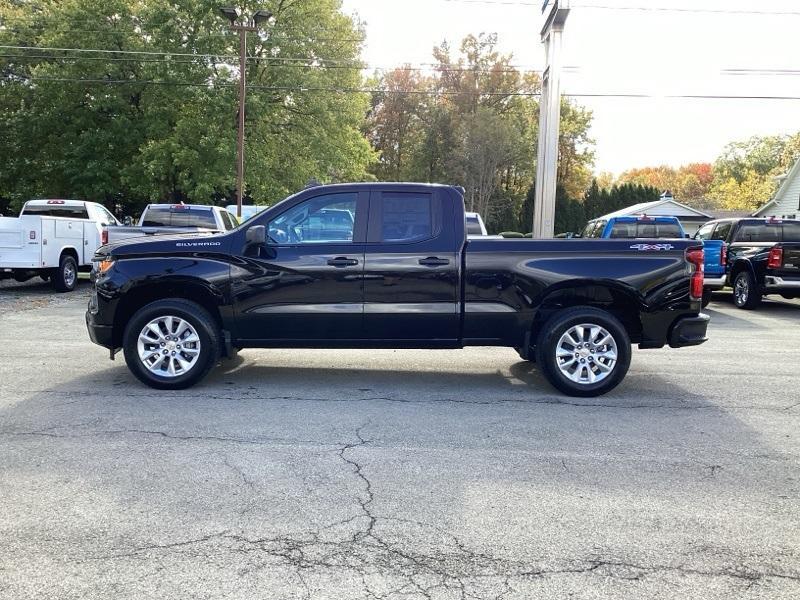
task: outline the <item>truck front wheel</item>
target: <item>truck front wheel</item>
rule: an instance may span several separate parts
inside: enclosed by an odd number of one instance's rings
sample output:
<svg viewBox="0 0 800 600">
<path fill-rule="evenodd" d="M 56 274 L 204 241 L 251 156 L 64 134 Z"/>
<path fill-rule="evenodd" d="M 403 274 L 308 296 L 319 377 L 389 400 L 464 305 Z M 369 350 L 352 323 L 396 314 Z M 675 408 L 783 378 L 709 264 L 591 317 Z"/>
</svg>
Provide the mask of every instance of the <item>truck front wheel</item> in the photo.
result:
<svg viewBox="0 0 800 600">
<path fill-rule="evenodd" d="M 53 272 L 51 278 L 54 289 L 59 292 L 69 292 L 74 290 L 77 284 L 78 278 L 78 266 L 74 257 L 68 254 L 63 254 L 60 259 L 58 267 Z"/>
<path fill-rule="evenodd" d="M 138 310 L 129 321 L 123 337 L 123 351 L 128 368 L 139 380 L 151 387 L 159 389 L 186 389 L 203 379 L 220 358 L 222 338 L 218 325 L 203 307 L 193 302 L 180 299 L 168 299 L 151 303 Z"/>
<path fill-rule="evenodd" d="M 536 349 L 536 358 L 544 375 L 553 386 L 569 396 L 592 397 L 601 395 L 615 388 L 624 378 L 629 368 L 631 357 L 631 341 L 623 325 L 611 313 L 590 307 L 576 307 L 559 311 L 548 320 L 541 330 Z"/>
</svg>

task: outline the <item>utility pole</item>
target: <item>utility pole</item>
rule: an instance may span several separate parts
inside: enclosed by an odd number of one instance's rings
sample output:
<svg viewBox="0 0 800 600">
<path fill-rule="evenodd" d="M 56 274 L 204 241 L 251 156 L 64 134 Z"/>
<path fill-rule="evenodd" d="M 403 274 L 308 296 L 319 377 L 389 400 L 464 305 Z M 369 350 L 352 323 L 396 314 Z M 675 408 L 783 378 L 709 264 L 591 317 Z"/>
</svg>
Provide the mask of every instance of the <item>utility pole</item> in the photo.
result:
<svg viewBox="0 0 800 600">
<path fill-rule="evenodd" d="M 550 10 L 541 33 L 541 42 L 545 44 L 546 56 L 546 66 L 542 80 L 542 93 L 540 99 L 540 112 L 534 214 L 532 233 L 535 239 L 553 238 L 558 161 L 558 150 L 561 96 L 560 91 L 561 51 L 563 30 L 569 11 L 570 0 L 545 0 L 542 10 L 543 15 L 550 5 Z"/>
<path fill-rule="evenodd" d="M 269 21 L 272 17 L 272 13 L 262 10 L 256 11 L 251 20 L 239 20 L 239 15 L 235 8 L 220 8 L 221 13 L 230 20 L 230 29 L 239 33 L 240 42 L 239 95 L 237 147 L 237 217 L 241 220 L 244 189 L 244 143 L 245 121 L 246 83 L 246 36 L 248 31 L 254 32 L 258 30 L 258 26 L 263 22 Z"/>
</svg>

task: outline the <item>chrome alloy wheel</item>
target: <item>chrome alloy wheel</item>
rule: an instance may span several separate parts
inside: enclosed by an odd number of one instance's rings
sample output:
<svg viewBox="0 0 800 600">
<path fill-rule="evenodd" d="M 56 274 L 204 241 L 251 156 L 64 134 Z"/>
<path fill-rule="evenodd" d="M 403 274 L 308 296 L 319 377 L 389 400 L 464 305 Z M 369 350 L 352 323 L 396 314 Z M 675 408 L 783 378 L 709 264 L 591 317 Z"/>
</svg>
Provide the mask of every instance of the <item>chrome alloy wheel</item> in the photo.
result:
<svg viewBox="0 0 800 600">
<path fill-rule="evenodd" d="M 154 374 L 164 377 L 176 377 L 188 373 L 197 363 L 201 348 L 200 340 L 197 332 L 193 326 L 187 321 L 178 317 L 168 315 L 158 317 L 147 324 L 139 334 L 137 346 L 139 358 L 147 369 Z"/>
<path fill-rule="evenodd" d="M 734 294 L 738 305 L 742 306 L 747 303 L 749 296 L 749 284 L 747 276 L 743 274 L 736 278 L 734 289 Z"/>
<path fill-rule="evenodd" d="M 573 382 L 584 385 L 595 384 L 607 378 L 613 371 L 617 363 L 618 352 L 617 343 L 611 334 L 604 328 L 595 324 L 585 323 L 571 327 L 561 337 L 556 347 L 556 359 L 558 367 L 563 375 Z"/>
<path fill-rule="evenodd" d="M 63 276 L 64 283 L 68 288 L 72 288 L 75 285 L 77 277 L 77 272 L 73 262 L 68 262 L 64 267 Z"/>
</svg>

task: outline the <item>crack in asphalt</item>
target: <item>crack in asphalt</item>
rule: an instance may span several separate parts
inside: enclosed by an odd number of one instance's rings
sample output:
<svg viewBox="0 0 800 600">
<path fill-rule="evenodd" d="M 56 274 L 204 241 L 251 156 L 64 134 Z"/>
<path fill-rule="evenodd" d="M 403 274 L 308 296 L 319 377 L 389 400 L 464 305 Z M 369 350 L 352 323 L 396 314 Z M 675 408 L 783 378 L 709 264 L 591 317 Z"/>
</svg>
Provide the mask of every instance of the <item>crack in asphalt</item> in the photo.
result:
<svg viewBox="0 0 800 600">
<path fill-rule="evenodd" d="M 462 600 L 501 600 L 521 585 L 541 578 L 591 576 L 634 582 L 650 577 L 672 573 L 702 577 L 725 578 L 739 582 L 749 588 L 764 580 L 773 579 L 800 582 L 800 574 L 770 570 L 761 571 L 743 566 L 728 566 L 716 569 L 702 569 L 684 565 L 651 565 L 609 559 L 594 555 L 587 558 L 563 561 L 563 566 L 532 566 L 530 561 L 510 560 L 471 548 L 455 534 L 435 525 L 414 520 L 379 515 L 374 509 L 376 498 L 374 485 L 357 453 L 373 443 L 364 433 L 371 421 L 367 421 L 355 430 L 354 440 L 338 444 L 334 451 L 357 485 L 353 496 L 357 505 L 357 513 L 345 519 L 300 534 L 265 537 L 250 537 L 244 533 L 221 530 L 198 537 L 166 543 L 156 543 L 133 547 L 129 550 L 82 559 L 95 561 L 148 558 L 155 553 L 180 552 L 206 556 L 228 552 L 247 558 L 251 564 L 248 570 L 282 567 L 289 568 L 300 583 L 304 598 L 310 599 L 313 592 L 308 578 L 323 571 L 347 572 L 358 579 L 367 600 L 387 600 L 402 597 L 430 599 L 442 594 L 454 595 Z M 413 531 L 393 531 L 392 525 L 417 528 L 421 537 L 436 540 L 436 547 L 426 550 L 413 547 L 418 538 Z M 252 487 L 254 483 L 242 468 L 234 465 L 225 457 L 223 462 L 241 477 L 244 484 Z M 195 440 L 200 436 L 164 436 Z M 494 589 L 488 596 L 487 585 Z M 561 465 L 568 471 L 566 460 Z M 225 439 L 212 435 L 213 440 Z"/>
</svg>

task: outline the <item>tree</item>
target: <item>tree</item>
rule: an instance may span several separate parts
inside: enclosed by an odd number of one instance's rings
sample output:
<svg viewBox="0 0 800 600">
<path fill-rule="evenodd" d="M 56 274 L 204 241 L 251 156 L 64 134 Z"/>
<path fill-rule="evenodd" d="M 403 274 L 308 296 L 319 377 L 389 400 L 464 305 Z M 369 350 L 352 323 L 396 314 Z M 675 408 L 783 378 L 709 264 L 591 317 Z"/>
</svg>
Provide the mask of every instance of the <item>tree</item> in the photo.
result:
<svg viewBox="0 0 800 600">
<path fill-rule="evenodd" d="M 678 201 L 694 206 L 704 205 L 713 179 L 713 169 L 711 165 L 706 163 L 693 163 L 676 168 L 665 165 L 632 169 L 621 174 L 616 183 L 620 184 L 629 183 L 657 188 L 663 192 L 670 191 Z"/>
<path fill-rule="evenodd" d="M 81 47 L 101 52 L 19 51 L 0 61 L 0 165 L 0 194 L 19 202 L 33 196 L 71 196 L 124 205 L 128 210 L 150 200 L 228 201 L 234 197 L 238 39 L 217 12 L 218 4 L 197 0 L 112 0 L 91 4 L 78 0 L 8 0 L 0 8 L 0 19 L 7 25 L 0 32 L 4 44 L 49 48 Z M 312 176 L 324 182 L 365 178 L 374 155 L 360 128 L 370 100 L 366 94 L 322 93 L 317 89 L 361 87 L 362 79 L 358 68 L 328 68 L 318 56 L 337 64 L 358 65 L 361 29 L 341 12 L 339 0 L 308 0 L 274 3 L 275 21 L 268 34 L 248 36 L 248 89 L 246 152 L 246 191 L 251 200 L 268 204 L 299 188 Z M 91 23 L 91 35 L 75 36 Z M 307 59 L 308 63 L 281 60 L 285 57 Z"/>
<path fill-rule="evenodd" d="M 379 91 L 373 94 L 373 108 L 365 131 L 381 158 L 371 171 L 378 178 L 417 180 L 461 185 L 465 188 L 468 206 L 482 214 L 490 230 L 495 231 L 519 224 L 524 231 L 529 231 L 532 223 L 516 223 L 535 176 L 539 109 L 537 97 L 541 84 L 538 74 L 521 72 L 512 65 L 512 56 L 498 52 L 496 35 L 466 36 L 455 53 L 446 43 L 433 49 L 435 64 L 430 75 L 411 74 L 408 66 L 386 74 L 375 83 Z M 560 144 L 559 181 L 568 195 L 579 197 L 589 182 L 594 155 L 588 134 L 592 113 L 575 104 L 563 101 Z"/>
<path fill-rule="evenodd" d="M 727 146 L 714 165 L 714 179 L 709 195 L 718 205 L 731 210 L 755 210 L 767 202 L 773 195 L 777 187 L 777 176 L 785 174 L 800 157 L 800 133 L 793 136 L 779 136 L 753 137 L 745 141 L 733 142 Z"/>
</svg>

